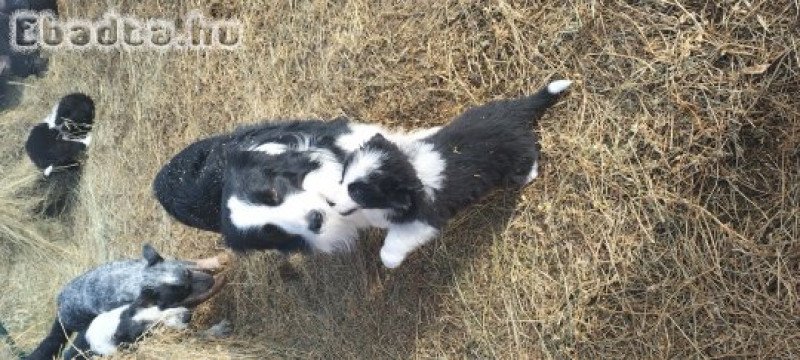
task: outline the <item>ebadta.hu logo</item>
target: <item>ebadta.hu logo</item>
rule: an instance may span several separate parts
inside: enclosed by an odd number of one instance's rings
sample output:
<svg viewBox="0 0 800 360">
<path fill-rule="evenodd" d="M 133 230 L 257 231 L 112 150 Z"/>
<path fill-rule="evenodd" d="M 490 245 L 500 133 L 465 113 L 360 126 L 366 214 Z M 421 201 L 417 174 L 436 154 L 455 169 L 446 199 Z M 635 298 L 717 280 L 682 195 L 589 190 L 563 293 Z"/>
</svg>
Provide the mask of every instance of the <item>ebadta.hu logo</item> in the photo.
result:
<svg viewBox="0 0 800 360">
<path fill-rule="evenodd" d="M 14 12 L 9 20 L 11 48 L 18 52 L 29 52 L 37 49 L 52 50 L 124 49 L 129 50 L 155 50 L 159 51 L 180 50 L 234 50 L 243 46 L 244 28 L 241 22 L 235 19 L 219 20 L 210 20 L 205 18 L 200 11 L 190 11 L 183 19 L 176 21 L 164 19 L 144 19 L 131 16 L 124 16 L 112 11 L 105 13 L 99 20 L 73 19 L 61 20 L 50 12 L 23 11 Z"/>
</svg>

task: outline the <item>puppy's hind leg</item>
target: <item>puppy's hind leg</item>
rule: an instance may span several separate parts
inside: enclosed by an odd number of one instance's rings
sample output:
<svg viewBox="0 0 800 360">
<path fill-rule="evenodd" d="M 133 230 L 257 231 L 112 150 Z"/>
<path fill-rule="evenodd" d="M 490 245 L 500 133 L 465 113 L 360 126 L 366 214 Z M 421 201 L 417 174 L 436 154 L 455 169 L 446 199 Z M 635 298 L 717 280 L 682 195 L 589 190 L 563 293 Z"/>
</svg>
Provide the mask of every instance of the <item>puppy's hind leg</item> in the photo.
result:
<svg viewBox="0 0 800 360">
<path fill-rule="evenodd" d="M 529 150 L 533 153 L 524 163 L 519 165 L 520 167 L 517 173 L 512 177 L 512 181 L 518 185 L 518 186 L 523 187 L 527 185 L 531 182 L 538 177 L 539 159 L 539 152 L 535 147 Z"/>
<path fill-rule="evenodd" d="M 525 180 L 524 185 L 528 184 L 538 177 L 538 159 L 534 161 L 530 171 L 526 177 Z"/>
<path fill-rule="evenodd" d="M 80 331 L 76 336 L 72 343 L 64 350 L 63 359 L 66 360 L 83 360 L 91 358 L 94 355 L 91 350 L 91 346 L 88 342 L 85 335 L 85 331 Z"/>
</svg>

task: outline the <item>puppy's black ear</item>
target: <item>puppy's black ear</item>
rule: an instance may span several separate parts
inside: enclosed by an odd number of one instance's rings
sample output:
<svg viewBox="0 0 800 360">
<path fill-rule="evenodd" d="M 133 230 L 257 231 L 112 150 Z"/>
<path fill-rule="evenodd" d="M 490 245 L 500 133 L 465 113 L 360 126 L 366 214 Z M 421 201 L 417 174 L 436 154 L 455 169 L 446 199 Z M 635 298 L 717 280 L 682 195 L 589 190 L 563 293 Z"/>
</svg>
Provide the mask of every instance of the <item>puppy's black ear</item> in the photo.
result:
<svg viewBox="0 0 800 360">
<path fill-rule="evenodd" d="M 382 134 L 378 133 L 377 133 L 368 141 L 371 142 L 385 142 L 386 140 L 386 139 Z"/>
<path fill-rule="evenodd" d="M 149 244 L 145 244 L 143 247 L 143 256 L 147 261 L 149 266 L 151 266 L 163 261 L 164 261 L 163 257 Z"/>
</svg>

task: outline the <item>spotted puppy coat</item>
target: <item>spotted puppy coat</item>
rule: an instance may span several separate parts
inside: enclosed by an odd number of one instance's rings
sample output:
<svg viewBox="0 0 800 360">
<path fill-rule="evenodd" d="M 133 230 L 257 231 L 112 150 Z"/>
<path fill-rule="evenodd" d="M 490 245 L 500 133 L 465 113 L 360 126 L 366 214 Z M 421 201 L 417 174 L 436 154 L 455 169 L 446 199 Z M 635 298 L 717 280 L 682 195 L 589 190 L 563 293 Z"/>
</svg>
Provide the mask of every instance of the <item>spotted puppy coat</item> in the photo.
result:
<svg viewBox="0 0 800 360">
<path fill-rule="evenodd" d="M 66 284 L 57 297 L 57 316 L 48 335 L 27 359 L 50 359 L 55 356 L 73 333 L 79 333 L 78 338 L 85 336 L 85 332 L 95 318 L 102 313 L 133 303 L 144 291 L 151 294 L 155 305 L 162 309 L 181 306 L 188 307 L 195 306 L 212 295 L 221 281 L 204 272 L 196 270 L 192 262 L 173 260 L 165 260 L 150 245 L 144 245 L 142 259 L 117 261 L 106 263 L 79 276 Z"/>
</svg>

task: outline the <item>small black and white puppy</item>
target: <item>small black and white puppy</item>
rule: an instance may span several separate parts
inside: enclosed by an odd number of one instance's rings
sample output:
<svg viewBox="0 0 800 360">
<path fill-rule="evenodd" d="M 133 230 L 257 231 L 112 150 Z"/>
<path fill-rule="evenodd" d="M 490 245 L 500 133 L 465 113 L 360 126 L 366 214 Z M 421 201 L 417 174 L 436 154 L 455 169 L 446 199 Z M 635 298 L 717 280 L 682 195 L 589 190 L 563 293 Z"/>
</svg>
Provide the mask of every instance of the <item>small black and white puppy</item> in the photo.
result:
<svg viewBox="0 0 800 360">
<path fill-rule="evenodd" d="M 143 259 L 115 261 L 103 264 L 77 277 L 64 286 L 57 298 L 57 316 L 49 333 L 28 358 L 34 360 L 45 359 L 49 360 L 55 356 L 73 333 L 78 333 L 78 339 L 85 338 L 88 327 L 98 315 L 132 303 L 143 294 L 161 310 L 179 307 L 191 308 L 212 297 L 225 284 L 225 278 L 221 275 L 214 277 L 205 272 L 195 263 L 190 261 L 166 260 L 150 245 L 143 245 Z M 84 351 L 88 349 L 78 349 Z"/>
<path fill-rule="evenodd" d="M 557 80 L 534 95 L 518 99 L 496 101 L 477 107 L 471 108 L 435 133 L 421 140 L 403 143 L 393 141 L 377 134 L 359 149 L 348 156 L 337 195 L 331 199 L 336 210 L 343 215 L 360 213 L 372 226 L 389 229 L 380 253 L 383 264 L 389 268 L 397 268 L 412 251 L 428 242 L 436 236 L 451 217 L 498 187 L 512 185 L 523 186 L 537 177 L 538 161 L 538 142 L 531 128 L 546 111 L 572 83 L 567 80 Z"/>
<path fill-rule="evenodd" d="M 95 114 L 95 108 L 93 100 L 87 95 L 79 93 L 74 93 L 65 96 L 54 106 L 50 114 L 39 124 L 32 128 L 27 139 L 25 146 L 28 155 L 34 164 L 48 176 L 55 170 L 59 168 L 77 168 L 81 156 L 91 141 L 91 131 Z"/>
<path fill-rule="evenodd" d="M 120 346 L 132 344 L 141 338 L 149 330 L 157 324 L 162 324 L 169 328 L 180 330 L 187 329 L 192 314 L 189 308 L 181 306 L 166 308 L 161 308 L 157 305 L 159 301 L 157 293 L 151 289 L 145 288 L 134 302 L 100 314 L 93 320 L 85 332 L 79 334 L 74 341 L 72 346 L 64 353 L 64 359 L 85 359 L 96 355 L 101 356 L 107 356 L 116 353 Z"/>
</svg>

